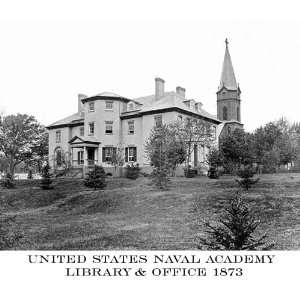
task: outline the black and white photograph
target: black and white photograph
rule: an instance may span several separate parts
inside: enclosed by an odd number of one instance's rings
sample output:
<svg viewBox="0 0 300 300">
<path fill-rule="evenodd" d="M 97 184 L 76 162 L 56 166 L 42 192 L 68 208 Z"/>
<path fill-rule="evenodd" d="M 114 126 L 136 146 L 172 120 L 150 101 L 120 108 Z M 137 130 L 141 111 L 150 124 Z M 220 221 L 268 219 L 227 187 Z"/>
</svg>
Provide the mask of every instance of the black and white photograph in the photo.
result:
<svg viewBox="0 0 300 300">
<path fill-rule="evenodd" d="M 192 251 L 201 255 L 202 251 L 240 251 L 266 252 L 271 264 L 274 251 L 300 251 L 300 117 L 299 110 L 300 22 L 296 7 L 287 11 L 287 5 L 268 2 L 259 9 L 259 4 L 218 1 L 208 9 L 208 15 L 196 1 L 181 2 L 137 1 L 114 1 L 105 8 L 100 2 L 95 7 L 71 2 L 62 5 L 29 1 L 33 11 L 20 1 L 17 6 L 4 5 L 8 14 L 1 12 L 0 25 L 0 249 L 2 253 L 25 251 L 56 251 L 110 251 L 120 254 L 124 251 Z"/>
</svg>

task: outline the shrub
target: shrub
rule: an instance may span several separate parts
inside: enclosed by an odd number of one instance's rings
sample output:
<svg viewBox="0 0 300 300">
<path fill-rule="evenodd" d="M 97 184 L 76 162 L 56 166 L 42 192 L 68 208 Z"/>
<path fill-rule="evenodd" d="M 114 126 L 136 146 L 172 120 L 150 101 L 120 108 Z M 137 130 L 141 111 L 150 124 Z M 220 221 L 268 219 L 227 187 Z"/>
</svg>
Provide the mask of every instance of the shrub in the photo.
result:
<svg viewBox="0 0 300 300">
<path fill-rule="evenodd" d="M 218 222 L 219 224 L 214 226 L 208 222 L 205 223 L 207 238 L 199 238 L 200 242 L 199 249 L 218 250 L 270 250 L 275 244 L 267 242 L 267 235 L 265 234 L 257 238 L 254 233 L 261 221 L 255 219 L 253 212 L 252 212 L 244 201 L 240 193 L 237 193 L 236 196 L 231 199 L 229 205 L 225 210 L 225 214 L 219 218 Z"/>
<path fill-rule="evenodd" d="M 197 170 L 191 168 L 191 166 L 187 166 L 189 167 L 184 169 L 184 173 L 185 177 L 190 178 L 192 178 L 196 176 L 197 174 Z"/>
<path fill-rule="evenodd" d="M 23 236 L 18 232 L 12 232 L 10 229 L 13 222 L 14 224 L 15 217 L 3 217 L 0 213 L 0 250 L 5 250 L 13 248 L 17 245 L 19 241 Z"/>
<path fill-rule="evenodd" d="M 237 175 L 242 179 L 236 179 L 236 180 L 240 186 L 247 190 L 253 185 L 259 181 L 259 178 L 255 179 L 252 179 L 255 173 L 255 171 L 249 167 L 246 168 L 242 169 L 240 169 L 237 173 Z"/>
<path fill-rule="evenodd" d="M 51 186 L 52 182 L 51 177 L 50 171 L 49 173 L 50 167 L 48 163 L 42 168 L 41 177 L 42 175 L 41 183 L 40 185 L 43 190 L 46 190 L 53 189 L 53 186 Z"/>
<path fill-rule="evenodd" d="M 208 171 L 208 172 L 207 176 L 212 179 L 218 179 L 219 177 L 219 173 L 216 167 L 211 166 Z"/>
<path fill-rule="evenodd" d="M 135 164 L 131 163 L 133 164 L 128 164 L 126 167 L 126 177 L 130 179 L 133 179 L 134 180 L 138 178 L 140 173 L 140 169 L 139 164 Z"/>
<path fill-rule="evenodd" d="M 1 185 L 5 188 L 10 189 L 15 187 L 14 178 L 10 173 L 6 173 L 5 177 L 2 180 Z"/>
<path fill-rule="evenodd" d="M 88 173 L 86 179 L 85 177 L 84 185 L 91 188 L 94 188 L 94 190 L 99 189 L 103 189 L 106 187 L 106 183 L 105 178 L 106 180 L 106 175 L 104 170 L 102 166 L 99 166 L 95 165 L 93 169 Z"/>
</svg>

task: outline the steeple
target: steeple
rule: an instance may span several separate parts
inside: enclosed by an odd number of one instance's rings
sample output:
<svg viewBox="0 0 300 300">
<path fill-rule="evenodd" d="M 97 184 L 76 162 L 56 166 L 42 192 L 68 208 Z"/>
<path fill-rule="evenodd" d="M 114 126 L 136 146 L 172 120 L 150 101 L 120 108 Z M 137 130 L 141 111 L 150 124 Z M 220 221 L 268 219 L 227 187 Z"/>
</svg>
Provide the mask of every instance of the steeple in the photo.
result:
<svg viewBox="0 0 300 300">
<path fill-rule="evenodd" d="M 228 45 L 229 43 L 227 38 L 226 37 L 225 44 L 226 44 L 225 53 L 223 64 L 221 77 L 220 82 L 220 84 L 218 88 L 218 92 L 223 87 L 225 87 L 229 90 L 238 90 L 238 84 L 237 84 L 230 55 Z"/>
<path fill-rule="evenodd" d="M 226 127 L 232 129 L 237 127 L 242 128 L 241 117 L 241 100 L 240 98 L 241 92 L 236 80 L 232 64 L 231 58 L 228 47 L 228 41 L 226 38 L 225 43 L 226 47 L 225 50 L 225 54 L 222 68 L 222 72 L 220 82 L 217 93 L 217 115 L 219 120 L 226 122 Z"/>
</svg>

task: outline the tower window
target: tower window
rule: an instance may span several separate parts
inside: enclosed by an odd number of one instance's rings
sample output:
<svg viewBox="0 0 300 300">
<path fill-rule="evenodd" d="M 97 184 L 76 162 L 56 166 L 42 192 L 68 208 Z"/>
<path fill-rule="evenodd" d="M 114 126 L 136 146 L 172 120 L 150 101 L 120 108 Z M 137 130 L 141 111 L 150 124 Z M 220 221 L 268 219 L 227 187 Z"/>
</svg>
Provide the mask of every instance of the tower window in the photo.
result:
<svg viewBox="0 0 300 300">
<path fill-rule="evenodd" d="M 105 134 L 113 134 L 113 121 L 105 121 Z"/>
<path fill-rule="evenodd" d="M 94 122 L 90 122 L 88 125 L 88 135 L 90 136 L 94 136 L 95 129 L 95 125 Z"/>
<path fill-rule="evenodd" d="M 112 110 L 113 108 L 113 101 L 105 101 L 105 109 Z"/>
<path fill-rule="evenodd" d="M 56 131 L 56 143 L 60 143 L 61 141 L 61 131 L 59 130 L 60 131 Z"/>
<path fill-rule="evenodd" d="M 89 112 L 94 112 L 95 111 L 95 107 L 94 102 L 90 102 L 89 105 Z"/>
<path fill-rule="evenodd" d="M 226 106 L 224 106 L 223 109 L 223 120 L 227 120 L 228 118 L 228 110 Z"/>
<path fill-rule="evenodd" d="M 240 107 L 237 107 L 237 119 L 240 123 Z"/>
</svg>

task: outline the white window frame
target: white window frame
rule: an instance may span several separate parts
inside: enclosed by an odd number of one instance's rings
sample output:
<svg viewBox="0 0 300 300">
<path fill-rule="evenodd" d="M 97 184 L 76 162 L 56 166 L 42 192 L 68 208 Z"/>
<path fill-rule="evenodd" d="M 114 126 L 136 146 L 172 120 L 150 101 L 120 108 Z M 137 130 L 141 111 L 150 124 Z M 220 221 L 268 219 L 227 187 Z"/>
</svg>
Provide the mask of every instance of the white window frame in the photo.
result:
<svg viewBox="0 0 300 300">
<path fill-rule="evenodd" d="M 95 102 L 89 102 L 89 107 L 88 105 L 89 109 L 89 112 L 95 112 Z"/>
<path fill-rule="evenodd" d="M 105 110 L 111 110 L 109 111 L 113 110 L 113 105 L 114 101 L 112 100 L 106 100 L 105 103 Z M 108 105 L 109 103 L 109 107 Z"/>
<path fill-rule="evenodd" d="M 89 122 L 88 125 L 88 135 L 90 136 L 94 136 L 95 132 L 95 122 Z M 93 129 L 93 130 L 90 129 L 94 128 Z"/>
<path fill-rule="evenodd" d="M 129 122 L 128 120 L 128 135 L 134 135 L 135 131 L 134 120 L 130 120 Z"/>
<path fill-rule="evenodd" d="M 56 143 L 61 143 L 61 130 L 57 130 L 55 134 L 55 137 Z"/>
<path fill-rule="evenodd" d="M 154 120 L 155 126 L 162 126 L 163 122 L 162 115 L 160 114 L 161 115 L 156 115 L 154 116 Z M 160 124 L 158 124 L 158 122 L 156 121 L 160 120 Z"/>
<path fill-rule="evenodd" d="M 113 135 L 113 121 L 105 121 L 105 134 L 108 135 Z M 111 132 L 107 132 L 108 126 L 111 127 Z"/>
<path fill-rule="evenodd" d="M 134 162 L 136 161 L 135 157 L 136 158 L 135 154 L 137 151 L 137 147 L 135 147 L 131 146 L 133 147 L 128 147 L 128 158 L 127 156 L 128 162 Z"/>
<path fill-rule="evenodd" d="M 80 136 L 84 136 L 84 126 L 81 126 L 79 129 L 79 134 Z"/>
</svg>

